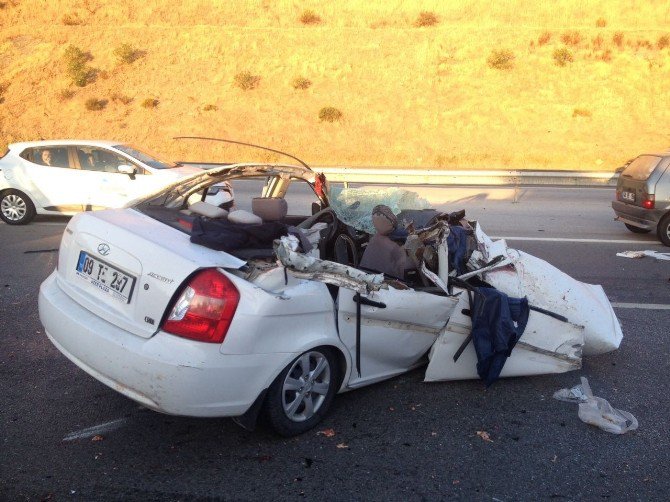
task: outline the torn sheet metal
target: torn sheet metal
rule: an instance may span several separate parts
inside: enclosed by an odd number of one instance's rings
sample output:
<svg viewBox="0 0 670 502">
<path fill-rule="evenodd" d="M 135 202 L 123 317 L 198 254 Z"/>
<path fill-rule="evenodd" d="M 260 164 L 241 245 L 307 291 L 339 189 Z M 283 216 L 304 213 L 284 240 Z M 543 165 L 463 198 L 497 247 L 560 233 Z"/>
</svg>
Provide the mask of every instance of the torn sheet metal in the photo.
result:
<svg viewBox="0 0 670 502">
<path fill-rule="evenodd" d="M 575 324 L 584 326 L 584 355 L 593 355 L 605 353 L 618 348 L 623 336 L 620 324 L 604 291 L 602 286 L 583 283 L 569 276 L 545 261 L 521 251 L 507 249 L 506 254 L 513 265 L 489 271 L 481 275 L 488 284 L 511 296 L 516 297 L 526 296 L 531 304 L 564 316 Z"/>
<path fill-rule="evenodd" d="M 293 235 L 275 240 L 275 252 L 281 264 L 295 277 L 317 281 L 335 285 L 356 291 L 360 293 L 366 293 L 388 287 L 384 282 L 383 274 L 374 274 L 366 273 L 349 266 L 305 255 L 297 251 L 299 242 Z"/>
<path fill-rule="evenodd" d="M 566 323 L 535 311 L 531 311 L 525 331 L 504 365 L 500 377 L 507 377 L 567 372 L 581 367 L 582 348 L 584 341 L 584 327 L 571 323 Z M 425 382 L 433 381 L 471 379 L 479 378 L 477 371 L 477 357 L 473 344 L 468 344 L 456 362 L 454 356 L 471 332 L 471 318 L 462 311 L 469 308 L 468 298 L 464 291 L 460 296 L 459 302 L 452 314 L 447 325 L 440 333 L 429 354 L 430 361 L 425 374 Z"/>
</svg>

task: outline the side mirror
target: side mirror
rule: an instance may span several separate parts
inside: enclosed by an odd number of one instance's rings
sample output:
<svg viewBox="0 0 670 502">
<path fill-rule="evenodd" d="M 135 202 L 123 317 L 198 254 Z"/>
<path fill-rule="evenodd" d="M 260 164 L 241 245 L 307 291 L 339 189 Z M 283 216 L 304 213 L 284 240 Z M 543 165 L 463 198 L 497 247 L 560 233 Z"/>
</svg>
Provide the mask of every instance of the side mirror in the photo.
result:
<svg viewBox="0 0 670 502">
<path fill-rule="evenodd" d="M 128 165 L 119 165 L 117 168 L 118 172 L 123 174 L 127 174 L 131 179 L 132 181 L 133 179 L 134 181 L 137 170 L 134 166 Z"/>
</svg>

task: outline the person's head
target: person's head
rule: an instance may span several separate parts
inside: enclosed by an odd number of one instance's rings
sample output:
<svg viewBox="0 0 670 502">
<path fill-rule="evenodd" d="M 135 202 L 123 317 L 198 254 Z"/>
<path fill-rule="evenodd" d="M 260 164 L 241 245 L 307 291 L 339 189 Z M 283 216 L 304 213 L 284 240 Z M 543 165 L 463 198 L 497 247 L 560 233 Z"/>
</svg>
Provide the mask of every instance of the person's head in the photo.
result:
<svg viewBox="0 0 670 502">
<path fill-rule="evenodd" d="M 46 149 L 42 151 L 41 155 L 41 159 L 43 163 L 47 165 L 51 165 L 52 163 L 52 155 L 50 151 L 51 150 Z"/>
</svg>

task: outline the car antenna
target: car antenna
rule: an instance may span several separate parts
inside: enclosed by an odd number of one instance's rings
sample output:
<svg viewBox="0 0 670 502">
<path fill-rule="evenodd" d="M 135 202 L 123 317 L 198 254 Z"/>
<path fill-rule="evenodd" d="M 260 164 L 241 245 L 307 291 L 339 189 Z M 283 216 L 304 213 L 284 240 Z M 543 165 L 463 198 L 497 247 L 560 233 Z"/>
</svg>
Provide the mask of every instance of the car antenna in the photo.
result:
<svg viewBox="0 0 670 502">
<path fill-rule="evenodd" d="M 302 165 L 308 169 L 312 170 L 311 167 L 304 162 L 300 159 L 292 155 L 285 152 L 270 148 L 262 146 L 244 142 L 238 141 L 219 138 L 202 137 L 184 136 L 179 136 L 172 139 L 195 139 L 215 141 L 224 142 L 241 145 L 253 147 L 280 154 L 291 158 L 297 161 Z"/>
</svg>

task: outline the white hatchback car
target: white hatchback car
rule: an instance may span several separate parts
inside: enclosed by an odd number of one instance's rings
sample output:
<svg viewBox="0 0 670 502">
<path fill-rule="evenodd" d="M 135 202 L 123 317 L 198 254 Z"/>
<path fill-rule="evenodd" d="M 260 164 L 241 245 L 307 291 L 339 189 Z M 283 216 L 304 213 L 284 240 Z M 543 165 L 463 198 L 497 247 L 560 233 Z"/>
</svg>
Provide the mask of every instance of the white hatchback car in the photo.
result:
<svg viewBox="0 0 670 502">
<path fill-rule="evenodd" d="M 182 165 L 160 159 L 156 156 L 130 145 L 110 141 L 50 140 L 9 144 L 8 150 L 0 160 L 0 217 L 8 224 L 17 225 L 29 223 L 36 214 L 70 215 L 86 210 L 120 207 L 139 196 L 150 193 L 182 177 L 201 171 L 200 168 Z"/>
<path fill-rule="evenodd" d="M 393 252 L 373 248 L 378 241 L 352 223 L 362 215 L 382 223 L 392 215 L 378 213 L 375 198 L 334 196 L 323 176 L 301 166 L 239 164 L 207 170 L 176 182 L 127 208 L 80 213 L 71 219 L 63 233 L 56 269 L 40 287 L 39 314 L 49 340 L 71 361 L 104 384 L 151 409 L 169 414 L 193 416 L 229 416 L 251 428 L 260 412 L 278 433 L 289 436 L 308 431 L 326 414 L 335 394 L 387 379 L 423 364 L 431 350 L 427 380 L 477 378 L 477 357 L 472 343 L 468 345 L 469 319 L 464 313 L 470 295 L 444 286 L 449 280 L 448 233 L 460 233 L 441 218 L 427 227 L 418 222 L 432 210 L 416 210 L 413 221 L 421 230 L 401 238 L 408 251 L 419 242 L 423 264 L 399 277 L 384 273 L 387 258 L 401 252 L 400 244 L 385 242 Z M 582 350 L 600 353 L 617 348 L 622 333 L 602 288 L 587 287 L 537 259 L 506 249 L 502 240 L 494 244 L 481 232 L 475 233 L 479 250 L 472 252 L 465 277 L 479 274 L 510 292 L 527 292 L 528 300 L 546 309 L 531 312 L 526 330 L 500 376 L 513 376 L 568 371 L 580 368 Z M 199 200 L 212 185 L 232 182 L 237 197 L 231 212 Z M 561 314 L 548 317 L 546 308 Z M 360 261 L 373 264 L 364 271 Z"/>
</svg>

